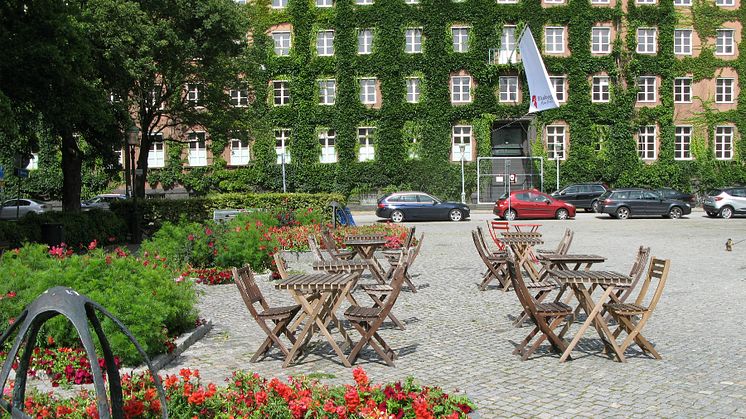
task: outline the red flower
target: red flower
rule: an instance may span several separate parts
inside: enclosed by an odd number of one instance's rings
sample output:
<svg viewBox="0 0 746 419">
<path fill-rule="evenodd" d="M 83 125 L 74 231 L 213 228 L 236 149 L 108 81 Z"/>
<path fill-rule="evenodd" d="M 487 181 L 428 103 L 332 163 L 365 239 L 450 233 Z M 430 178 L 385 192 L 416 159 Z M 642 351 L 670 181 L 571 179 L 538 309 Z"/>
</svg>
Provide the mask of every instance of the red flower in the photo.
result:
<svg viewBox="0 0 746 419">
<path fill-rule="evenodd" d="M 211 229 L 208 226 L 205 230 L 205 234 L 208 236 L 209 236 L 213 233 Z"/>
<path fill-rule="evenodd" d="M 195 238 L 193 234 L 189 234 L 187 238 L 190 241 L 194 241 Z"/>
<path fill-rule="evenodd" d="M 131 399 L 126 401 L 123 407 L 126 417 L 136 417 L 141 415 L 144 413 L 145 409 L 144 405 L 140 400 Z"/>
<path fill-rule="evenodd" d="M 360 398 L 358 392 L 354 387 L 349 386 L 344 396 L 345 402 L 347 406 L 347 410 L 352 413 L 356 411 L 360 404 Z"/>
<path fill-rule="evenodd" d="M 262 390 L 258 391 L 260 392 L 255 393 L 255 403 L 260 406 L 265 404 L 268 400 L 268 396 L 266 392 Z"/>
<path fill-rule="evenodd" d="M 93 250 L 97 247 L 98 243 L 96 239 L 94 239 L 88 246 L 88 250 Z"/>
<path fill-rule="evenodd" d="M 369 379 L 367 375 L 362 367 L 358 367 L 353 370 L 353 377 L 355 381 L 359 387 L 367 387 L 370 383 Z"/>
</svg>

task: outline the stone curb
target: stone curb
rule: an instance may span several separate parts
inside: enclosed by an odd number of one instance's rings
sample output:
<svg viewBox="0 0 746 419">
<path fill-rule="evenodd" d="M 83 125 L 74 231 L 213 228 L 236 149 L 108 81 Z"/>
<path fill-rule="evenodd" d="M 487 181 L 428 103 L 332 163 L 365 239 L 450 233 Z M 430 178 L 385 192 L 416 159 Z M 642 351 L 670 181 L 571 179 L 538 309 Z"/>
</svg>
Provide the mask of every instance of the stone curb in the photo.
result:
<svg viewBox="0 0 746 419">
<path fill-rule="evenodd" d="M 157 356 L 151 360 L 153 367 L 156 372 L 161 370 L 189 348 L 192 345 L 205 336 L 213 327 L 213 323 L 211 319 L 206 319 L 205 322 L 190 332 L 179 337 L 175 342 L 176 348 L 170 353 L 162 354 Z M 141 366 L 140 368 L 145 368 L 145 366 Z"/>
</svg>

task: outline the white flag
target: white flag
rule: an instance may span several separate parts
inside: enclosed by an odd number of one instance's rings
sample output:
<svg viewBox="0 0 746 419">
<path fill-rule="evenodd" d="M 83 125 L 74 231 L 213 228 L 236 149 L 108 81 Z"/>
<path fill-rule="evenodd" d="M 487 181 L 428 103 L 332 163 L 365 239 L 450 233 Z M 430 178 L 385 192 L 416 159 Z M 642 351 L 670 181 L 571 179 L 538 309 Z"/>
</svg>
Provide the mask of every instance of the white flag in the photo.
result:
<svg viewBox="0 0 746 419">
<path fill-rule="evenodd" d="M 530 113 L 559 107 L 555 92 L 550 80 L 539 51 L 529 27 L 526 27 L 519 41 L 519 48 L 527 79 L 531 101 L 528 113 Z"/>
</svg>

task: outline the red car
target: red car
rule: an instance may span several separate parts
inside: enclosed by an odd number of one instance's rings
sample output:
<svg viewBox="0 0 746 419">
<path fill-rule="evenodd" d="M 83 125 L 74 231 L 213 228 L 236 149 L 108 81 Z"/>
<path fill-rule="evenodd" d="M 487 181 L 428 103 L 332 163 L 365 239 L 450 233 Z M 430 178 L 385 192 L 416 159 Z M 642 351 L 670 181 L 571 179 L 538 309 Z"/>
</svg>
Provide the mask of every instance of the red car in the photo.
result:
<svg viewBox="0 0 746 419">
<path fill-rule="evenodd" d="M 574 205 L 565 202 L 552 197 L 535 189 L 530 190 L 519 190 L 511 191 L 509 200 L 507 194 L 503 194 L 495 204 L 493 212 L 497 216 L 507 220 L 513 220 L 517 218 L 548 218 L 565 219 L 575 217 L 576 209 Z"/>
</svg>

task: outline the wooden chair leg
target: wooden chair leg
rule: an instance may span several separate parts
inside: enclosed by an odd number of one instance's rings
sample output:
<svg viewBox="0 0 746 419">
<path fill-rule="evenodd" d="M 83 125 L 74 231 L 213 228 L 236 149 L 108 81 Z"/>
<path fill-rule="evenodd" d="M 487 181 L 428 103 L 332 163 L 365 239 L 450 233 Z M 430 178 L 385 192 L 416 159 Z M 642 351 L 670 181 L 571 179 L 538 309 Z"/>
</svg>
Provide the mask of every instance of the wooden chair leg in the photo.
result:
<svg viewBox="0 0 746 419">
<path fill-rule="evenodd" d="M 404 279 L 409 288 L 412 292 L 412 293 L 416 293 L 417 292 L 417 288 L 416 287 L 411 280 L 411 276 L 406 272 L 405 273 L 405 277 Z"/>
<path fill-rule="evenodd" d="M 405 326 L 396 318 L 394 314 L 390 311 L 387 317 L 401 330 L 405 330 Z M 377 298 L 379 297 L 373 294 L 368 294 L 370 298 L 374 301 L 374 305 L 377 307 L 383 307 L 383 300 L 385 300 L 386 296 L 382 296 L 382 298 Z"/>
<path fill-rule="evenodd" d="M 274 328 L 270 330 L 268 326 L 264 322 L 260 323 L 260 326 L 268 336 L 256 351 L 250 362 L 254 363 L 263 355 L 270 350 L 273 344 L 281 350 L 286 357 L 289 353 L 288 350 L 282 343 L 279 338 L 283 331 L 285 329 L 291 318 L 284 319 L 286 320 L 277 321 Z"/>
<path fill-rule="evenodd" d="M 525 347 L 533 338 L 539 331 L 540 329 L 537 325 L 519 344 L 515 349 L 514 348 L 513 354 L 522 354 Z"/>
</svg>

